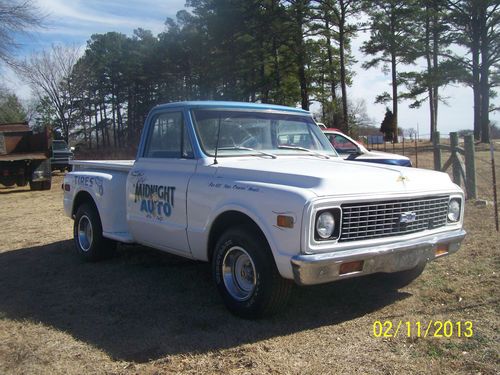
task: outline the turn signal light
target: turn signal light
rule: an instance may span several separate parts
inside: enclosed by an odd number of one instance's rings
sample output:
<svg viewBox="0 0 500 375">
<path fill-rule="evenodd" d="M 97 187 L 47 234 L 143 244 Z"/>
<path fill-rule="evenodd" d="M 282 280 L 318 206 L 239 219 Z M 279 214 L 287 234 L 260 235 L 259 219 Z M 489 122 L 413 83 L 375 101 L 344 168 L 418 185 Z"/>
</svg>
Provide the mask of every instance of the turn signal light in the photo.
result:
<svg viewBox="0 0 500 375">
<path fill-rule="evenodd" d="M 69 192 L 71 188 L 70 184 L 63 184 L 63 190 L 67 191 L 68 192 Z"/>
<path fill-rule="evenodd" d="M 435 255 L 436 257 L 447 254 L 449 250 L 448 244 L 440 244 L 442 245 L 438 245 L 435 251 Z"/>
<path fill-rule="evenodd" d="M 277 218 L 277 226 L 280 227 L 289 228 L 293 228 L 294 224 L 294 220 L 293 217 L 284 215 L 278 215 Z"/>
<path fill-rule="evenodd" d="M 349 273 L 358 272 L 362 271 L 364 261 L 359 261 L 347 262 L 340 265 L 339 275 L 347 274 Z"/>
</svg>

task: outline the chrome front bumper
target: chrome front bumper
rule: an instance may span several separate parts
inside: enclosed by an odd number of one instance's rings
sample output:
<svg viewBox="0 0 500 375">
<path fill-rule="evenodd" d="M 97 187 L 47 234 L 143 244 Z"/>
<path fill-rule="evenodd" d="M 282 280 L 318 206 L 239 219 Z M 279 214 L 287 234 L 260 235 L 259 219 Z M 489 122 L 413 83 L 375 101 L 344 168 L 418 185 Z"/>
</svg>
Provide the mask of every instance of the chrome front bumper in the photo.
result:
<svg viewBox="0 0 500 375">
<path fill-rule="evenodd" d="M 325 283 L 337 280 L 382 272 L 394 272 L 406 270 L 413 268 L 422 262 L 426 262 L 457 252 L 467 232 L 460 230 L 432 235 L 400 243 L 396 243 L 350 250 L 316 254 L 303 254 L 294 256 L 291 260 L 295 282 L 300 285 L 311 285 Z M 341 264 L 363 260 L 362 269 L 358 271 L 340 274 Z M 436 249 L 448 246 L 446 253 L 436 254 Z"/>
</svg>

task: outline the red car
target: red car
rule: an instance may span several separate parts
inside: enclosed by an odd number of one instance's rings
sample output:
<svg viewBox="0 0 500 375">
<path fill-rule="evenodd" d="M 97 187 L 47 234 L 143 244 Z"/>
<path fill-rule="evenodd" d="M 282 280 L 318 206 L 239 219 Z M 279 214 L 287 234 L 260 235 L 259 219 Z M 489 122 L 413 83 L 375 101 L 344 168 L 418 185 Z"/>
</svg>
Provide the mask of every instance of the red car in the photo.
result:
<svg viewBox="0 0 500 375">
<path fill-rule="evenodd" d="M 322 129 L 325 134 L 339 155 L 345 159 L 350 160 L 386 164 L 393 165 L 406 166 L 411 167 L 412 165 L 410 160 L 408 157 L 396 154 L 378 151 L 369 151 L 365 146 L 346 135 L 338 129 L 332 128 L 325 129 Z"/>
</svg>

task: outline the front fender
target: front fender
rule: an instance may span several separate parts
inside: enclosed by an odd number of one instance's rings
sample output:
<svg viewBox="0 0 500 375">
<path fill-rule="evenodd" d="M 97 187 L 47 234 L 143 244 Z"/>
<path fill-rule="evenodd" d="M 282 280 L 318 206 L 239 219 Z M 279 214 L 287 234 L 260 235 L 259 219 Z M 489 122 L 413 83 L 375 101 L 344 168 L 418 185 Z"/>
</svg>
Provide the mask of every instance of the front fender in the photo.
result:
<svg viewBox="0 0 500 375">
<path fill-rule="evenodd" d="M 213 225 L 217 218 L 226 212 L 235 211 L 245 215 L 249 218 L 257 225 L 264 235 L 268 242 L 277 266 L 278 270 L 282 276 L 289 279 L 293 279 L 293 272 L 290 261 L 292 256 L 300 253 L 300 247 L 302 232 L 302 215 L 303 205 L 295 207 L 295 209 L 283 207 L 283 202 L 276 204 L 274 207 L 268 204 L 262 204 L 256 205 L 249 202 L 233 201 L 227 201 L 214 207 L 207 217 L 206 227 L 197 229 L 192 227 L 188 232 L 188 236 L 191 250 L 194 258 L 206 261 L 208 260 L 209 235 Z M 277 226 L 277 217 L 280 213 L 294 217 L 294 228 L 282 228 Z"/>
</svg>

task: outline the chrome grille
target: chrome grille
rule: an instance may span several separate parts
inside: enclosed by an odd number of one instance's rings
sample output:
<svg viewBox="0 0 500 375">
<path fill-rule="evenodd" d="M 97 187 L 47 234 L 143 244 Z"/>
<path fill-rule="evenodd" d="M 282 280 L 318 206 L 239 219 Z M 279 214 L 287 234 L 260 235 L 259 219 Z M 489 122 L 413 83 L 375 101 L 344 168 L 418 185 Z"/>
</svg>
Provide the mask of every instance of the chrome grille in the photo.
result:
<svg viewBox="0 0 500 375">
<path fill-rule="evenodd" d="M 341 206 L 342 210 L 342 220 L 341 235 L 339 241 L 346 241 L 361 240 L 393 236 L 418 232 L 428 229 L 433 229 L 446 225 L 447 217 L 449 196 L 439 196 L 414 199 L 344 204 Z M 411 222 L 404 222 L 409 216 Z"/>
</svg>

